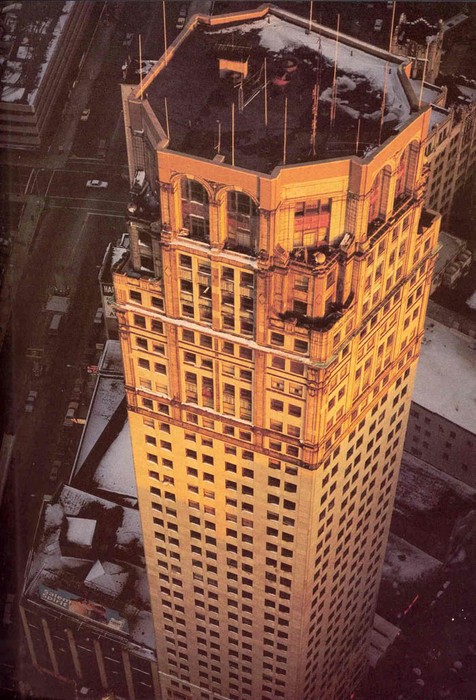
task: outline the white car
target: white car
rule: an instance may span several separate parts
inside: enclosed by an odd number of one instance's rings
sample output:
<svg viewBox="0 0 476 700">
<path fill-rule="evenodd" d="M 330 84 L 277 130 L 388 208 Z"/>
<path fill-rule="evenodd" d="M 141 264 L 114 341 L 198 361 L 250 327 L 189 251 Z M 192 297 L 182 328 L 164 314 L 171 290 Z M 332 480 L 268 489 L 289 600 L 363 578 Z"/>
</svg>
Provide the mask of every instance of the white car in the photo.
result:
<svg viewBox="0 0 476 700">
<path fill-rule="evenodd" d="M 377 19 L 375 22 L 374 27 L 374 31 L 379 32 L 382 30 L 383 24 L 383 20 L 381 19 Z"/>
<path fill-rule="evenodd" d="M 102 324 L 103 318 L 103 308 L 101 307 L 99 307 L 96 312 L 94 320 L 94 324 L 97 325 L 98 325 Z"/>
<path fill-rule="evenodd" d="M 34 405 L 39 392 L 32 390 L 31 389 L 26 400 L 25 408 L 25 412 L 29 413 L 33 412 Z"/>
<path fill-rule="evenodd" d="M 87 188 L 95 188 L 99 189 L 108 187 L 108 182 L 95 179 L 91 180 L 88 180 L 86 184 Z"/>
<path fill-rule="evenodd" d="M 83 110 L 81 116 L 81 121 L 87 121 L 89 117 L 90 113 L 90 108 L 87 108 Z"/>
<path fill-rule="evenodd" d="M 179 16 L 177 20 L 176 27 L 176 29 L 182 29 L 184 26 L 186 22 L 188 10 L 187 6 L 183 5 L 180 9 Z"/>
</svg>

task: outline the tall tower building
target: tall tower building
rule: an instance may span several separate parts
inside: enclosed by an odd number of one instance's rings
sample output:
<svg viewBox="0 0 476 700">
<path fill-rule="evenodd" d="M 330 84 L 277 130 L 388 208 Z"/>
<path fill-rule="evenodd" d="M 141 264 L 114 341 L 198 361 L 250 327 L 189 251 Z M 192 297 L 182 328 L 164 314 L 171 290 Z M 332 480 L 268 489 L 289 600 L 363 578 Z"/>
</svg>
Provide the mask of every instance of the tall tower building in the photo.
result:
<svg viewBox="0 0 476 700">
<path fill-rule="evenodd" d="M 412 91 L 405 60 L 315 24 L 309 33 L 307 22 L 276 7 L 212 18 L 194 17 L 140 85 L 122 88 L 132 190 L 129 208 L 130 257 L 116 265 L 114 281 L 145 550 L 163 699 L 339 700 L 350 696 L 366 669 L 366 654 L 393 503 L 438 234 L 439 215 L 423 209 L 424 180 L 421 145 L 428 131 L 430 111 Z"/>
</svg>

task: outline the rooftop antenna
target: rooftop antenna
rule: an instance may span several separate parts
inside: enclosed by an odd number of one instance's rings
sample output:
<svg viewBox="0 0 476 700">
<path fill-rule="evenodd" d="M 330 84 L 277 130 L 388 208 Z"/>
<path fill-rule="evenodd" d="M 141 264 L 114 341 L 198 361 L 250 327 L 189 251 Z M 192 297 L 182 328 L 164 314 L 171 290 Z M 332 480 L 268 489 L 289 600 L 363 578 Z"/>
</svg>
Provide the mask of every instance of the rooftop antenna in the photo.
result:
<svg viewBox="0 0 476 700">
<path fill-rule="evenodd" d="M 392 15 L 391 26 L 389 42 L 389 52 L 393 51 L 392 50 L 392 45 L 394 26 L 396 10 L 396 1 L 394 0 L 393 4 Z"/>
<path fill-rule="evenodd" d="M 319 85 L 320 84 L 316 83 L 313 89 L 312 96 L 312 116 L 311 139 L 311 150 L 312 156 L 316 157 L 316 143 L 317 121 L 318 110 L 319 90 Z"/>
<path fill-rule="evenodd" d="M 169 118 L 168 109 L 167 97 L 164 97 L 165 110 L 166 124 L 166 128 L 167 138 L 170 140 Z"/>
<path fill-rule="evenodd" d="M 378 144 L 380 147 L 382 136 L 383 126 L 385 113 L 386 95 L 387 80 L 388 66 L 388 61 L 385 64 L 385 69 L 383 87 L 383 91 L 381 109 L 381 114 L 379 132 L 379 137 Z"/>
<path fill-rule="evenodd" d="M 288 99 L 286 95 L 284 105 L 284 127 L 283 150 L 283 165 L 287 164 L 286 163 L 287 140 L 287 117 L 288 103 Z"/>
<path fill-rule="evenodd" d="M 313 7 L 313 0 L 310 0 L 310 6 L 309 23 L 308 30 L 307 28 L 306 34 L 310 34 L 311 32 L 312 21 Z"/>
<path fill-rule="evenodd" d="M 167 64 L 167 43 L 166 22 L 166 17 L 165 0 L 162 1 L 163 14 L 163 18 L 164 38 L 164 46 L 165 50 L 164 55 L 165 67 Z"/>
<path fill-rule="evenodd" d="M 231 115 L 232 135 L 231 133 L 232 139 L 231 147 L 232 149 L 232 166 L 236 165 L 235 164 L 235 108 L 234 101 L 232 102 L 231 111 Z"/>
<path fill-rule="evenodd" d="M 241 75 L 241 78 L 238 90 L 238 108 L 240 113 L 242 113 L 244 109 L 243 88 L 243 75 Z"/>
<path fill-rule="evenodd" d="M 361 120 L 359 116 L 357 127 L 356 144 L 355 150 L 355 154 L 358 155 L 359 144 L 360 138 L 360 136 Z"/>
<path fill-rule="evenodd" d="M 141 38 L 141 34 L 139 34 L 139 74 L 140 78 L 139 85 L 140 94 L 140 98 L 141 102 L 143 100 L 142 83 L 142 53 Z"/>
<path fill-rule="evenodd" d="M 423 94 L 424 83 L 426 75 L 426 71 L 428 62 L 428 58 L 430 42 L 427 36 L 427 45 L 425 55 L 423 71 L 422 75 L 421 86 L 420 90 L 418 107 L 421 108 L 421 106 Z"/>
<path fill-rule="evenodd" d="M 265 126 L 267 129 L 268 123 L 268 106 L 267 101 L 268 103 L 267 96 L 267 60 L 265 56 L 264 61 L 264 118 Z"/>
<path fill-rule="evenodd" d="M 332 89 L 332 96 L 330 118 L 331 128 L 333 128 L 335 123 L 336 111 L 336 107 L 337 85 L 336 81 L 337 73 L 337 62 L 338 50 L 339 38 L 340 18 L 340 14 L 337 15 L 337 20 L 336 39 L 335 43 L 334 64 L 333 80 Z"/>
<path fill-rule="evenodd" d="M 221 121 L 219 120 L 217 120 L 218 130 L 218 140 L 216 148 L 218 154 L 220 154 L 221 150 Z"/>
</svg>

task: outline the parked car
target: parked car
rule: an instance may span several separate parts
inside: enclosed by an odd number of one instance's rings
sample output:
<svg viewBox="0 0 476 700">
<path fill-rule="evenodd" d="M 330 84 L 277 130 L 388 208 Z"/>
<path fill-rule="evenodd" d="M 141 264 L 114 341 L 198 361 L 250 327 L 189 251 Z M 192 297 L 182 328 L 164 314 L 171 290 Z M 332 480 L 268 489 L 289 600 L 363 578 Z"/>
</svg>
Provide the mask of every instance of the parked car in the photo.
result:
<svg viewBox="0 0 476 700">
<path fill-rule="evenodd" d="M 132 43 L 134 35 L 133 33 L 127 33 L 123 42 L 123 46 L 128 47 L 130 47 Z"/>
<path fill-rule="evenodd" d="M 87 108 L 83 110 L 81 116 L 81 121 L 87 121 L 89 117 L 90 113 L 90 108 Z"/>
<path fill-rule="evenodd" d="M 53 482 L 54 482 L 58 479 L 58 475 L 60 467 L 61 467 L 61 463 L 59 460 L 55 460 L 49 474 L 49 480 Z"/>
<path fill-rule="evenodd" d="M 35 402 L 38 395 L 38 391 L 30 390 L 25 404 L 25 412 L 30 413 L 33 411 Z"/>
<path fill-rule="evenodd" d="M 71 427 L 74 421 L 76 413 L 79 407 L 79 402 L 75 401 L 70 401 L 63 423 L 63 427 Z"/>
<path fill-rule="evenodd" d="M 376 21 L 375 19 L 374 30 L 374 31 L 379 32 L 382 30 L 383 24 L 383 20 L 381 19 L 377 19 Z"/>
<path fill-rule="evenodd" d="M 3 617 L 3 625 L 7 625 L 11 624 L 12 620 L 12 610 L 14 599 L 15 597 L 13 593 L 7 594 Z"/>
<path fill-rule="evenodd" d="M 176 27 L 176 29 L 182 29 L 184 26 L 186 22 L 187 14 L 188 10 L 186 5 L 182 5 L 179 12 L 179 16 L 177 20 Z"/>
<path fill-rule="evenodd" d="M 95 325 L 99 325 L 102 323 L 103 317 L 103 309 L 102 307 L 98 307 L 98 308 L 95 315 L 94 322 Z"/>
<path fill-rule="evenodd" d="M 99 188 L 99 189 L 108 187 L 108 182 L 95 179 L 93 179 L 87 181 L 86 186 L 89 188 Z"/>
</svg>

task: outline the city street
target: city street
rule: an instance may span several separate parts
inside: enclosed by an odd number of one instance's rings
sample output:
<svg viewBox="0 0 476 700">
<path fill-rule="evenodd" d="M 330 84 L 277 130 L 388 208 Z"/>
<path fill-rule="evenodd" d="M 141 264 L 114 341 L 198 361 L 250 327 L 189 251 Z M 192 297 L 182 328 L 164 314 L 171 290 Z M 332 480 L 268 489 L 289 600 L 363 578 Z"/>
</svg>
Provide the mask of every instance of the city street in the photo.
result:
<svg viewBox="0 0 476 700">
<path fill-rule="evenodd" d="M 18 606 L 26 561 L 31 547 L 44 494 L 52 494 L 61 482 L 68 481 L 82 425 L 62 426 L 74 383 L 82 382 L 81 413 L 85 415 L 94 380 L 86 368 L 96 362 L 100 351 L 95 345 L 105 339 L 93 322 L 100 298 L 97 275 L 108 242 L 116 240 L 125 230 L 124 216 L 128 194 L 128 172 L 119 82 L 122 78 L 122 65 L 128 56 L 138 57 L 138 37 L 141 32 L 144 59 L 159 58 L 164 48 L 163 18 L 160 4 L 137 1 L 133 13 L 125 3 L 98 5 L 98 23 L 89 39 L 66 101 L 60 106 L 49 141 L 41 152 L 5 152 L 0 159 L 3 199 L 14 240 L 0 299 L 0 435 L 7 431 L 14 436 L 13 449 L 0 512 L 0 526 L 5 534 L 0 559 L 0 632 L 1 636 L 0 695 L 14 697 L 15 690 L 33 687 L 35 697 L 72 697 L 72 689 L 34 671 L 23 644 Z M 49 315 L 43 311 L 47 300 L 55 288 L 69 290 L 70 306 L 56 337 L 48 334 Z M 177 34 L 175 26 L 181 4 L 167 3 L 167 33 L 169 44 Z M 38 392 L 31 413 L 24 410 L 29 390 Z M 107 188 L 87 188 L 88 179 L 108 182 Z M 53 459 L 62 461 L 57 478 L 50 478 Z M 80 119 L 85 109 L 88 117 Z"/>
</svg>

